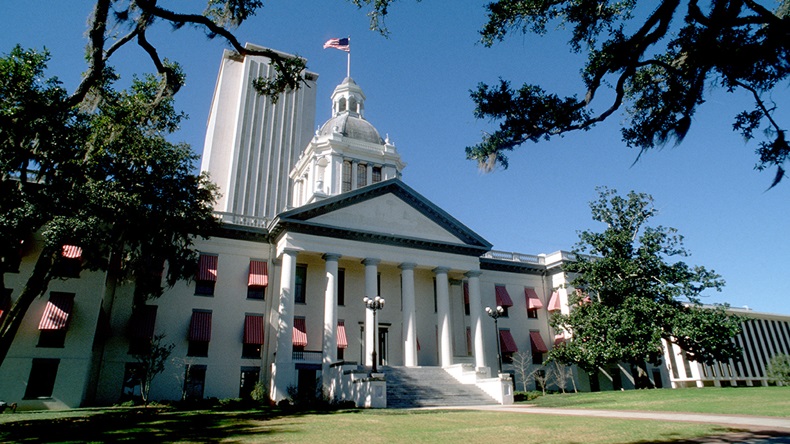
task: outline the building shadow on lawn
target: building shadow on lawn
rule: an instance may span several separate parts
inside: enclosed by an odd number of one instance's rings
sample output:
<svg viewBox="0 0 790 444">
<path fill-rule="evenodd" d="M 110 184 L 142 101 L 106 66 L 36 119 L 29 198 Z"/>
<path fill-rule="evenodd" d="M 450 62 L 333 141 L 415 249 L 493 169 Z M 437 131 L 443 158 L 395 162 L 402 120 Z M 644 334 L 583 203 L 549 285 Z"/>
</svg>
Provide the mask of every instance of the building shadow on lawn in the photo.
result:
<svg viewBox="0 0 790 444">
<path fill-rule="evenodd" d="M 273 430 L 262 426 L 261 422 L 283 416 L 294 417 L 302 416 L 304 413 L 292 413 L 284 414 L 276 410 L 232 411 L 186 411 L 151 408 L 135 408 L 84 415 L 49 419 L 27 419 L 0 424 L 0 442 L 8 443 L 25 442 L 94 442 L 141 441 L 151 444 L 179 441 L 214 442 L 253 435 L 263 438 L 274 433 L 289 433 L 283 428 Z M 318 412 L 304 412 L 313 414 Z"/>
</svg>

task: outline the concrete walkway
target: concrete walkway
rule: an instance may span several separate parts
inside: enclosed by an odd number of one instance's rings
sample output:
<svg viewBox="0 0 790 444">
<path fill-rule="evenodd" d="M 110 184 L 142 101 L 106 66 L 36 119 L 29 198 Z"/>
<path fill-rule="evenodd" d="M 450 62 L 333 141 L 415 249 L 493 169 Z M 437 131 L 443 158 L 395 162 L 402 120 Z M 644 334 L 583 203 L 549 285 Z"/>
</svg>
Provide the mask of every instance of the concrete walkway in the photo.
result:
<svg viewBox="0 0 790 444">
<path fill-rule="evenodd" d="M 452 407 L 445 407 L 440 409 L 458 409 L 495 411 L 545 415 L 558 415 L 647 420 L 672 421 L 714 424 L 735 428 L 770 431 L 775 431 L 790 436 L 790 418 L 756 416 L 686 413 L 662 412 L 632 411 L 577 409 L 553 408 L 543 408 L 526 405 L 515 404 L 507 406 L 498 405 L 492 406 Z"/>
</svg>

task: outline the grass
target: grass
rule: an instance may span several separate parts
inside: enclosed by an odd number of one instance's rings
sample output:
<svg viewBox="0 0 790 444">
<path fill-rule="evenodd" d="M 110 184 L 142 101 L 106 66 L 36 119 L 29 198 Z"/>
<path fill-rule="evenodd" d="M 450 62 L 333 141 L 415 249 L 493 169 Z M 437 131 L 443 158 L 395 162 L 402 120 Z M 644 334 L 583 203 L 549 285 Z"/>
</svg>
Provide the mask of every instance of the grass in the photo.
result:
<svg viewBox="0 0 790 444">
<path fill-rule="evenodd" d="M 494 441 L 498 444 L 533 442 L 550 443 L 669 443 L 692 442 L 701 438 L 736 432 L 725 426 L 674 422 L 540 415 L 484 411 L 456 411 L 350 410 L 327 413 L 284 413 L 275 408 L 242 411 L 184 410 L 149 408 L 111 408 L 106 409 L 79 409 L 67 411 L 22 412 L 0 415 L 0 442 L 16 443 L 35 442 L 97 442 L 142 441 L 151 444 L 170 442 L 208 442 L 345 443 L 445 443 Z M 585 408 L 790 416 L 790 387 L 756 387 L 752 388 L 714 388 L 678 390 L 649 390 L 553 395 L 538 398 L 533 404 L 545 407 Z M 759 435 L 751 434 L 743 439 L 753 439 Z"/>
<path fill-rule="evenodd" d="M 542 407 L 623 410 L 662 411 L 744 415 L 790 417 L 790 387 L 753 387 L 723 388 L 708 387 L 701 389 L 633 390 L 570 394 L 558 394 L 540 397 L 527 403 Z"/>
<path fill-rule="evenodd" d="M 53 418 L 46 414 L 33 419 L 37 414 L 17 413 L 15 421 L 0 423 L 0 441 L 9 443 L 22 442 L 98 442 L 143 441 L 149 444 L 167 442 L 208 442 L 345 443 L 434 443 L 483 442 L 493 439 L 502 444 L 531 442 L 552 443 L 573 443 L 679 442 L 704 436 L 718 435 L 728 432 L 726 427 L 694 424 L 640 421 L 638 427 L 628 420 L 536 416 L 514 413 L 463 411 L 397 411 L 377 410 L 281 415 L 271 412 L 162 411 L 137 409 L 114 409 L 116 410 L 71 411 L 72 415 Z"/>
</svg>

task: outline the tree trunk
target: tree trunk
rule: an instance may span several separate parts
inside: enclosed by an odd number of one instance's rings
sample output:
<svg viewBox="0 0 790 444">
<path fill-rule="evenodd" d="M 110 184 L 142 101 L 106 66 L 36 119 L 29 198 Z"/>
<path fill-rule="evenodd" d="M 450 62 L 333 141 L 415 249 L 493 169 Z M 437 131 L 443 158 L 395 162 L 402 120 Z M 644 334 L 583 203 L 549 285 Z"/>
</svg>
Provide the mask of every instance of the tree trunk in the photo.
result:
<svg viewBox="0 0 790 444">
<path fill-rule="evenodd" d="M 4 320 L 0 329 L 0 366 L 2 366 L 15 337 L 30 306 L 34 300 L 45 292 L 52 277 L 51 273 L 55 259 L 55 250 L 46 246 L 37 259 L 33 272 L 29 278 L 21 293 L 14 303 L 8 315 Z"/>
</svg>

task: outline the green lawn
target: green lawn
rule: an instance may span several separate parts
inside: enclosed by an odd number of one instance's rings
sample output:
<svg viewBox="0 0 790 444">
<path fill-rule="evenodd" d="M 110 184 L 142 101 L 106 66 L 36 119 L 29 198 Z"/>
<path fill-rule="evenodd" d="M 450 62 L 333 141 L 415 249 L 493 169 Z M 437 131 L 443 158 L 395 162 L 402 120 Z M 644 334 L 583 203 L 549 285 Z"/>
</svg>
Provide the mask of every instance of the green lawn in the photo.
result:
<svg viewBox="0 0 790 444">
<path fill-rule="evenodd" d="M 790 387 L 755 387 L 721 388 L 707 387 L 702 389 L 691 388 L 685 389 L 636 390 L 570 394 L 557 394 L 540 397 L 528 403 L 543 407 L 575 408 L 619 410 L 665 411 L 769 416 L 790 417 Z"/>
<path fill-rule="evenodd" d="M 734 432 L 724 426 L 673 422 L 541 415 L 484 411 L 454 411 L 356 410 L 327 413 L 284 414 L 276 409 L 241 411 L 181 410 L 149 408 L 110 408 L 58 411 L 5 413 L 0 416 L 0 442 L 100 442 L 141 441 L 150 444 L 168 442 L 231 442 L 334 443 L 484 443 L 488 442 L 507 443 L 539 442 L 544 443 L 676 443 L 702 437 Z M 790 416 L 790 387 L 756 387 L 752 388 L 715 388 L 675 390 L 649 390 L 553 395 L 538 398 L 533 404 L 545 407 L 638 410 Z"/>
<path fill-rule="evenodd" d="M 478 443 L 494 440 L 498 443 L 558 443 L 581 442 L 588 443 L 677 442 L 698 437 L 723 434 L 729 430 L 719 426 L 651 421 L 635 421 L 490 412 L 462 411 L 402 411 L 382 410 L 350 411 L 333 413 L 280 415 L 264 412 L 222 412 L 204 411 L 186 412 L 133 409 L 72 411 L 71 416 L 23 413 L 0 415 L 6 422 L 0 424 L 0 442 L 103 442 L 136 441 L 151 443 L 183 441 L 194 442 L 235 442 L 320 443 Z M 14 416 L 16 421 L 7 421 L 7 416 Z"/>
</svg>

